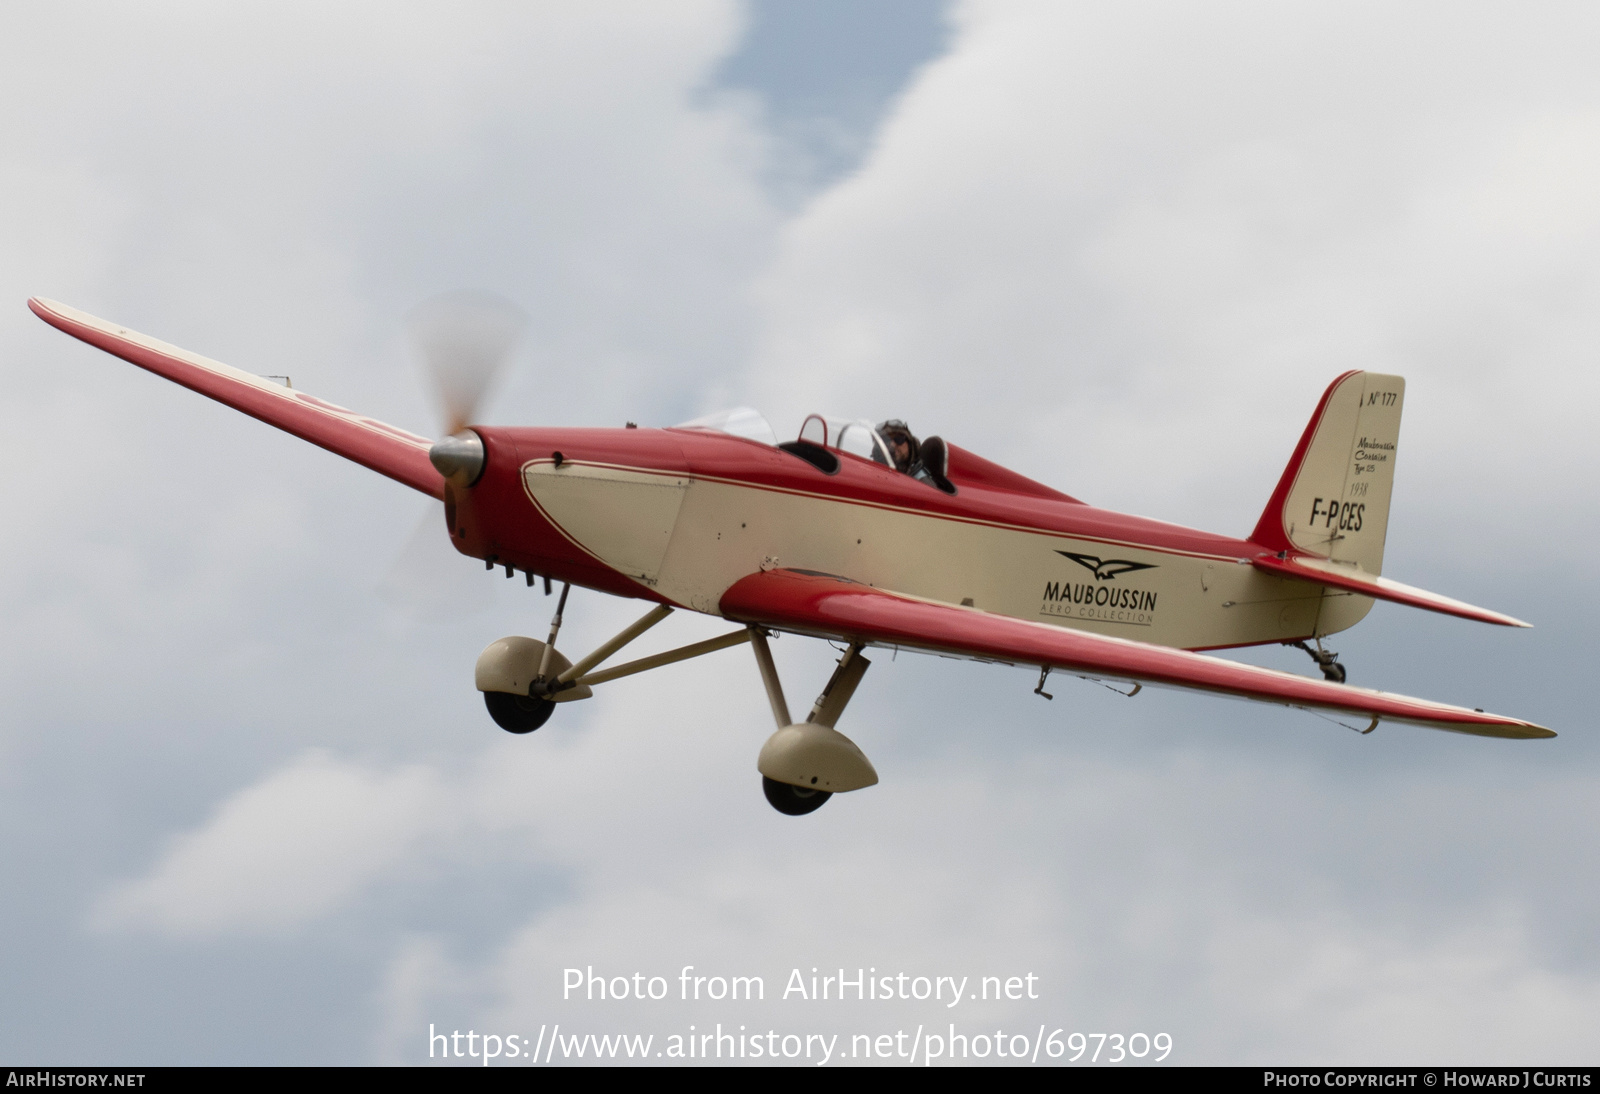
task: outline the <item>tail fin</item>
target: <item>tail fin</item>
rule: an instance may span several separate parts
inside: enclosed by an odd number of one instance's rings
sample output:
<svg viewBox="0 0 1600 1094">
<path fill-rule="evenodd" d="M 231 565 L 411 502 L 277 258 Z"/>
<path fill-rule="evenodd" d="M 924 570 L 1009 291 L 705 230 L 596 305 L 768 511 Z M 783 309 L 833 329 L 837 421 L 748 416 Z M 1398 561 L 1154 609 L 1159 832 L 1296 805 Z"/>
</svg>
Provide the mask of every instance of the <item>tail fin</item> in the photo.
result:
<svg viewBox="0 0 1600 1094">
<path fill-rule="evenodd" d="M 1251 537 L 1251 541 L 1274 551 L 1294 550 L 1356 565 L 1369 575 L 1381 574 L 1405 382 L 1401 377 L 1353 370 L 1337 378 L 1324 394 Z"/>
</svg>

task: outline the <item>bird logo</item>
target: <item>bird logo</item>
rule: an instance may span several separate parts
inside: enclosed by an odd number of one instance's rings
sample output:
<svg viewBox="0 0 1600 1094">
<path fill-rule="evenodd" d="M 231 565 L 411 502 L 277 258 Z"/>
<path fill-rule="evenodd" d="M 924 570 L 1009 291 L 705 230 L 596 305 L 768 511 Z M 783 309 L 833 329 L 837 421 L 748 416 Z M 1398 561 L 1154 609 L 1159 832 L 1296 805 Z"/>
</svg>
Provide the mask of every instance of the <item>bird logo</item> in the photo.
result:
<svg viewBox="0 0 1600 1094">
<path fill-rule="evenodd" d="M 1057 550 L 1057 553 L 1092 571 L 1099 582 L 1113 579 L 1119 574 L 1157 567 L 1153 564 L 1148 564 L 1125 560 L 1112 559 L 1104 560 L 1094 556 L 1061 550 Z"/>
</svg>

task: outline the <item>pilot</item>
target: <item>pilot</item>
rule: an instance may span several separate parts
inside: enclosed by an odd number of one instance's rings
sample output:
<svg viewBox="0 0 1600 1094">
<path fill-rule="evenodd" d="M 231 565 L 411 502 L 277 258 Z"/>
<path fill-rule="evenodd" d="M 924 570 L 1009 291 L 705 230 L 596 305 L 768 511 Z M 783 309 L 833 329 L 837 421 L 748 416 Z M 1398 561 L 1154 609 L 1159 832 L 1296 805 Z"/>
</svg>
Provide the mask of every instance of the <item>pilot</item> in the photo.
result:
<svg viewBox="0 0 1600 1094">
<path fill-rule="evenodd" d="M 922 468 L 920 456 L 920 444 L 905 422 L 898 419 L 890 419 L 878 426 L 878 432 L 887 446 L 897 470 L 903 473 L 917 477 Z"/>
<path fill-rule="evenodd" d="M 933 435 L 920 443 L 903 420 L 890 419 L 878 426 L 878 432 L 887 446 L 897 470 L 919 480 L 930 484 L 947 494 L 955 494 L 956 488 L 948 479 L 949 454 L 947 446 L 941 438 Z"/>
</svg>

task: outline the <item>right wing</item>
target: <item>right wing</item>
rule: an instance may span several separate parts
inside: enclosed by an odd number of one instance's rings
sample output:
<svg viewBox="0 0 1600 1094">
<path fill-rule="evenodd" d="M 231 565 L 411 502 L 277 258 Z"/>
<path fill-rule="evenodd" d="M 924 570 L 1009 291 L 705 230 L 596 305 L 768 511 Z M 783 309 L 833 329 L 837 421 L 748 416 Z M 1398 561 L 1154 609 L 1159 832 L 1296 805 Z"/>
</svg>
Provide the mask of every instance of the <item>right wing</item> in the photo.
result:
<svg viewBox="0 0 1600 1094">
<path fill-rule="evenodd" d="M 443 498 L 444 480 L 428 460 L 430 440 L 323 401 L 242 370 L 194 354 L 53 301 L 31 298 L 28 307 L 45 322 L 87 343 L 320 446 L 436 498 Z"/>
<path fill-rule="evenodd" d="M 1405 696 L 1352 687 L 1179 650 L 1048 625 L 894 593 L 835 576 L 804 571 L 777 569 L 748 575 L 729 588 L 720 601 L 723 615 L 733 620 L 845 640 L 909 648 L 985 660 L 1045 667 L 1090 678 L 1179 687 L 1369 719 L 1404 723 L 1485 736 L 1512 738 L 1554 738 L 1553 731 L 1527 721 Z"/>
</svg>

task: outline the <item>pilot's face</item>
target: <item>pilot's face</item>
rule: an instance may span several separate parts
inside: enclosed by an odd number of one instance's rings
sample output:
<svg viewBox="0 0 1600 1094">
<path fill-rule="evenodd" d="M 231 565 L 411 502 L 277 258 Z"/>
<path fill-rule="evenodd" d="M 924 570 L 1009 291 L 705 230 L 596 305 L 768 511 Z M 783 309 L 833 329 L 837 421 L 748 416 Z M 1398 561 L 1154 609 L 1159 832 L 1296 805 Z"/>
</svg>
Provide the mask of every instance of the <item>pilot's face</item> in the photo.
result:
<svg viewBox="0 0 1600 1094">
<path fill-rule="evenodd" d="M 891 451 L 897 464 L 902 465 L 908 461 L 910 453 L 909 441 L 901 435 L 890 438 Z"/>
</svg>

